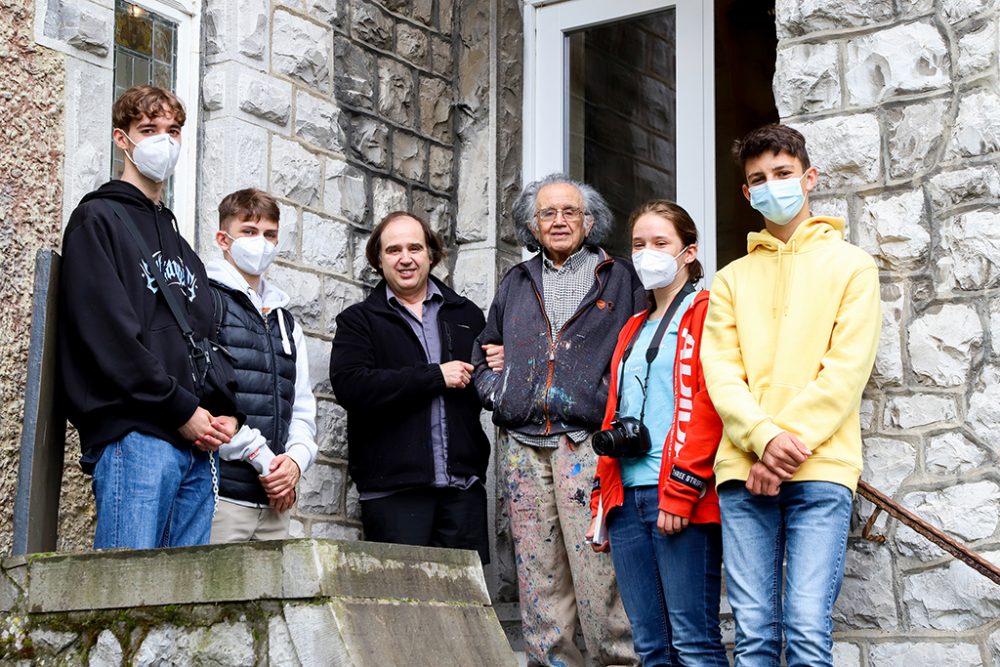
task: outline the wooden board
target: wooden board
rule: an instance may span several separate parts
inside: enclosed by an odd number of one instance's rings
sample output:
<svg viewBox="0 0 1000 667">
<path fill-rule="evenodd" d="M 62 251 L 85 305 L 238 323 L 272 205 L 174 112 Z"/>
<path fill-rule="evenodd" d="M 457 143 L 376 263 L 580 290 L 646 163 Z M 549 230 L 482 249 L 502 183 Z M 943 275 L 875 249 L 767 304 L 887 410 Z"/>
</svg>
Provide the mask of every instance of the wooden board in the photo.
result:
<svg viewBox="0 0 1000 667">
<path fill-rule="evenodd" d="M 13 555 L 54 551 L 57 543 L 58 511 L 64 459 L 66 420 L 59 407 L 56 363 L 59 277 L 59 254 L 50 249 L 41 249 L 36 256 L 31 332 L 17 488 L 14 511 Z"/>
</svg>

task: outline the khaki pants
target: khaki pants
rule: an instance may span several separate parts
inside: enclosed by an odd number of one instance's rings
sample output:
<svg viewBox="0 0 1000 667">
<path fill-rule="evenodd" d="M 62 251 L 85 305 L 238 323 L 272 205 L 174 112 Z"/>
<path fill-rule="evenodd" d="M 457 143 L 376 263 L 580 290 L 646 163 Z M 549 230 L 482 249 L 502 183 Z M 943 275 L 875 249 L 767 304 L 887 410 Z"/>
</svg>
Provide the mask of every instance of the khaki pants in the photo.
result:
<svg viewBox="0 0 1000 667">
<path fill-rule="evenodd" d="M 226 501 L 220 497 L 212 524 L 210 542 L 213 544 L 239 542 L 288 539 L 290 512 L 279 513 L 270 508 L 253 508 Z"/>
<path fill-rule="evenodd" d="M 597 459 L 588 440 L 574 447 L 564 435 L 558 448 L 531 447 L 518 443 L 502 430 L 499 437 L 500 479 L 504 480 L 509 501 L 511 528 L 516 555 L 522 627 L 530 665 L 583 666 L 583 658 L 574 641 L 578 617 L 591 661 L 600 665 L 638 665 L 633 649 L 630 627 L 619 596 L 610 555 L 594 553 L 584 538 L 590 522 L 589 503 Z"/>
</svg>

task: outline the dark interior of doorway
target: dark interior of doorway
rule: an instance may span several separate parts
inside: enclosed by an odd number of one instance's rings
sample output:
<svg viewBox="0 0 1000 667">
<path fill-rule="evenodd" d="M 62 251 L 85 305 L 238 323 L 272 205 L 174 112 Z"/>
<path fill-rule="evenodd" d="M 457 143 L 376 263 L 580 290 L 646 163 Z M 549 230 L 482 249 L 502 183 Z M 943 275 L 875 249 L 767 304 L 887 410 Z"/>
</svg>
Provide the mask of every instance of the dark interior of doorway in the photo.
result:
<svg viewBox="0 0 1000 667">
<path fill-rule="evenodd" d="M 731 157 L 731 148 L 734 141 L 756 127 L 779 120 L 772 89 L 776 58 L 775 4 L 773 0 L 716 0 L 715 6 L 716 216 L 716 239 L 717 267 L 722 267 L 746 253 L 746 235 L 763 227 L 762 219 L 749 206 L 742 193 L 744 175 Z"/>
<path fill-rule="evenodd" d="M 676 199 L 676 153 L 675 10 L 671 8 L 581 30 L 569 35 L 570 73 L 569 100 L 569 174 L 591 185 L 607 200 L 615 219 L 614 229 L 602 245 L 613 255 L 629 257 L 631 253 L 628 220 L 631 212 L 644 201 L 655 198 Z"/>
<path fill-rule="evenodd" d="M 676 199 L 676 173 L 685 166 L 676 162 L 675 85 L 675 48 L 676 22 L 673 7 L 660 11 L 581 30 L 569 35 L 570 66 L 568 167 L 570 175 L 593 185 L 608 201 L 615 216 L 616 226 L 604 246 L 617 256 L 630 256 L 627 222 L 630 211 L 650 198 Z M 740 189 L 744 178 L 729 154 L 734 140 L 758 126 L 778 120 L 772 89 L 776 57 L 775 0 L 715 0 L 715 105 L 716 237 L 717 267 L 721 267 L 746 253 L 746 233 L 761 228 L 761 218 L 748 207 Z"/>
</svg>

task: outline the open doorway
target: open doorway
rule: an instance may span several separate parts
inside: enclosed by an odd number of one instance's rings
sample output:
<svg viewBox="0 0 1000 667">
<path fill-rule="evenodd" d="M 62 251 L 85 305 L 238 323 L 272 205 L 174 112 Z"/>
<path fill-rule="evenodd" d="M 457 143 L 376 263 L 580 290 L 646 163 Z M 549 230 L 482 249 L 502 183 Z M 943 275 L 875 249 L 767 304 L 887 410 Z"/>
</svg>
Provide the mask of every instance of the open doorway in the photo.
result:
<svg viewBox="0 0 1000 667">
<path fill-rule="evenodd" d="M 629 257 L 631 253 L 627 222 L 630 214 L 640 203 L 653 198 L 676 199 L 676 81 L 675 72 L 676 14 L 674 6 L 663 10 L 629 19 L 582 29 L 569 34 L 569 172 L 572 177 L 592 185 L 606 198 L 615 216 L 615 231 L 605 243 L 606 250 L 617 256 Z"/>
<path fill-rule="evenodd" d="M 763 225 L 762 218 L 750 208 L 741 191 L 744 175 L 731 156 L 732 143 L 754 128 L 779 120 L 772 89 L 776 58 L 775 0 L 715 0 L 715 80 L 716 260 L 718 269 L 746 254 L 746 237 L 749 232 L 758 231 Z"/>
<path fill-rule="evenodd" d="M 716 269 L 745 254 L 747 233 L 761 228 L 761 221 L 741 196 L 742 175 L 729 156 L 732 142 L 757 126 L 779 120 L 772 89 L 777 47 L 774 0 L 615 0 L 553 0 L 525 6 L 526 57 L 524 175 L 526 182 L 557 170 L 594 185 L 609 201 L 618 223 L 606 246 L 616 254 L 629 256 L 627 221 L 629 213 L 646 199 L 657 197 L 674 199 L 688 210 L 698 226 L 701 239 L 700 255 L 710 281 Z"/>
</svg>

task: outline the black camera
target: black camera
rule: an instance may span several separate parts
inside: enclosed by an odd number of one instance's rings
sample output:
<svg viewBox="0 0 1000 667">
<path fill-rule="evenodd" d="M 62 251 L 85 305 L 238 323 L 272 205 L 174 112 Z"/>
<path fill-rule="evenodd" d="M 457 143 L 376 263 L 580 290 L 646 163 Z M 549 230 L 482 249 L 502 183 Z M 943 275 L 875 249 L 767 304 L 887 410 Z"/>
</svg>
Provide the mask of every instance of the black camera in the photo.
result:
<svg viewBox="0 0 1000 667">
<path fill-rule="evenodd" d="M 645 455 L 650 449 L 650 438 L 647 427 L 640 420 L 633 417 L 624 417 L 617 420 L 612 421 L 610 428 L 594 434 L 592 444 L 594 451 L 599 455 L 615 458 L 630 458 Z"/>
</svg>

